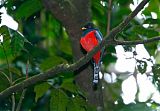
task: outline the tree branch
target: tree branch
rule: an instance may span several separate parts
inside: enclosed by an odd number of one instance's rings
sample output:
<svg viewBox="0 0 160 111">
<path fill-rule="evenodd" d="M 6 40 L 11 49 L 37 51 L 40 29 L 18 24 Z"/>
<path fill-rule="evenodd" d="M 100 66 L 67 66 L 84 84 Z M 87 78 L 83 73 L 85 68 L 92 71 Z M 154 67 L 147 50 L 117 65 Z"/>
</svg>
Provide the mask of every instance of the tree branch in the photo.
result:
<svg viewBox="0 0 160 111">
<path fill-rule="evenodd" d="M 156 36 L 158 37 L 154 37 L 149 39 L 143 40 L 129 41 L 124 41 L 116 40 L 113 42 L 111 43 L 114 45 L 132 45 L 143 44 L 147 43 L 156 42 L 159 40 L 160 40 L 160 36 Z"/>
<path fill-rule="evenodd" d="M 41 82 L 55 76 L 59 73 L 69 72 L 74 71 L 78 69 L 89 61 L 95 53 L 99 50 L 104 46 L 107 44 L 108 45 L 110 45 L 112 43 L 111 38 L 113 38 L 127 26 L 127 25 L 138 13 L 149 1 L 150 0 L 143 0 L 131 14 L 119 25 L 111 31 L 109 35 L 104 38 L 102 42 L 85 56 L 81 58 L 76 62 L 70 65 L 66 64 L 62 64 L 55 67 L 45 72 L 38 75 L 36 75 L 25 80 L 17 84 L 6 89 L 0 93 L 0 101 L 2 100 L 13 93 L 18 91 L 35 84 L 39 82 Z"/>
<path fill-rule="evenodd" d="M 108 36 L 109 39 L 115 39 L 115 36 L 123 30 L 129 23 L 139 12 L 139 11 L 143 9 L 144 7 L 150 0 L 143 0 L 136 8 L 133 12 L 128 15 L 126 19 L 122 22 L 115 28 L 114 28 Z"/>
<path fill-rule="evenodd" d="M 112 0 L 109 0 L 108 3 L 108 7 L 107 20 L 107 35 L 109 35 L 110 31 L 110 24 L 111 16 L 112 4 Z"/>
<path fill-rule="evenodd" d="M 81 50 L 81 47 L 79 41 L 81 37 L 82 30 L 80 30 L 83 25 L 88 22 L 91 21 L 91 0 L 42 0 L 43 2 L 44 7 L 50 11 L 54 17 L 58 19 L 65 28 L 69 36 L 70 41 L 72 45 L 71 45 L 73 57 L 73 60 L 76 61 L 83 57 L 84 55 Z M 82 91 L 86 92 L 86 98 L 88 103 L 93 105 L 96 107 L 103 107 L 102 89 L 100 87 L 97 91 L 93 90 L 92 78 L 92 74 L 93 70 L 91 66 L 91 64 L 86 64 L 85 67 L 83 67 L 73 72 L 76 74 L 76 77 L 74 78 L 76 83 Z"/>
</svg>

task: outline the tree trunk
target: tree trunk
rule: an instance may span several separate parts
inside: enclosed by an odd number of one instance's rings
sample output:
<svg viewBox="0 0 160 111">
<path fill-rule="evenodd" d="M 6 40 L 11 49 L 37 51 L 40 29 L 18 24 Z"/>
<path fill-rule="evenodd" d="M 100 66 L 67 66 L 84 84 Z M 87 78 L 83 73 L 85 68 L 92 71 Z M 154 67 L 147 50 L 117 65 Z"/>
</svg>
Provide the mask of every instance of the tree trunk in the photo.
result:
<svg viewBox="0 0 160 111">
<path fill-rule="evenodd" d="M 67 1 L 69 0 L 64 1 L 60 0 L 43 0 L 44 6 L 59 20 L 60 20 L 66 29 L 69 35 L 72 45 L 73 56 L 75 61 L 82 57 L 83 55 L 79 41 L 82 33 L 81 30 L 81 28 L 86 22 L 91 21 L 90 0 L 73 0 Z M 96 106 L 98 108 L 103 108 L 103 107 L 102 88 L 100 87 L 97 91 L 93 90 L 92 83 L 93 70 L 90 64 L 88 63 L 83 67 L 76 71 L 76 73 L 78 73 L 75 79 L 76 81 L 76 82 L 83 91 L 85 91 L 89 104 Z"/>
</svg>

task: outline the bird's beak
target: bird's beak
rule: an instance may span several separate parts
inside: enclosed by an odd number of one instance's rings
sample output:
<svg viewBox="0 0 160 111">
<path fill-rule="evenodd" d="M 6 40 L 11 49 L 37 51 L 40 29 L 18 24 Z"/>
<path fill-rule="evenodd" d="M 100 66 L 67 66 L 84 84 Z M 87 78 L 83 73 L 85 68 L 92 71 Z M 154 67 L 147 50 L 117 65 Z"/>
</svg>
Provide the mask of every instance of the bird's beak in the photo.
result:
<svg viewBox="0 0 160 111">
<path fill-rule="evenodd" d="M 80 29 L 84 30 L 88 28 L 83 27 Z"/>
</svg>

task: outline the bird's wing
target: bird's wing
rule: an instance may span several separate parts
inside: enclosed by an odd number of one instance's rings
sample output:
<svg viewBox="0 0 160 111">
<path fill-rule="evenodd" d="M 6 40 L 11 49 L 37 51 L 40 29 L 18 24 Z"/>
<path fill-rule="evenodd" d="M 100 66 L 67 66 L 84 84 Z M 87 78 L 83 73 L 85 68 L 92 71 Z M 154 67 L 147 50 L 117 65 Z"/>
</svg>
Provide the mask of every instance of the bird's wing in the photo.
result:
<svg viewBox="0 0 160 111">
<path fill-rule="evenodd" d="M 95 35 L 99 42 L 101 42 L 103 37 L 100 31 L 96 30 L 95 33 Z"/>
</svg>

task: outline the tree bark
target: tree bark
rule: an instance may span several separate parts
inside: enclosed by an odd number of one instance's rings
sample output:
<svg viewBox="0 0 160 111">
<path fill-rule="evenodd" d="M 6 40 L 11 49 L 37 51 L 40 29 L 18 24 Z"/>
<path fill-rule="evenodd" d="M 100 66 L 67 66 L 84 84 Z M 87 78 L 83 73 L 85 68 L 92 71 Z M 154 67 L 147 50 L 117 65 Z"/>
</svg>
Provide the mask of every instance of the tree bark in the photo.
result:
<svg viewBox="0 0 160 111">
<path fill-rule="evenodd" d="M 79 60 L 83 55 L 79 41 L 82 33 L 81 28 L 84 24 L 90 21 L 91 21 L 90 1 L 91 0 L 72 0 L 68 1 L 56 0 L 43 0 L 44 5 L 53 15 L 55 17 L 63 24 L 66 29 L 66 30 L 68 33 L 72 44 L 72 48 L 74 60 L 75 61 Z M 94 90 L 92 86 L 93 70 L 90 64 L 88 63 L 83 67 L 76 71 L 75 73 L 78 73 L 75 79 L 76 82 L 82 90 L 82 91 L 86 93 L 87 99 L 88 103 L 95 106 L 98 108 L 103 108 L 103 107 L 102 88 L 101 87 L 97 90 Z"/>
</svg>

